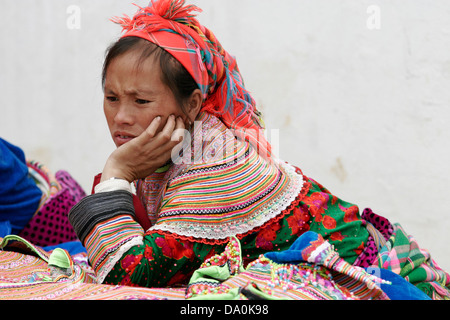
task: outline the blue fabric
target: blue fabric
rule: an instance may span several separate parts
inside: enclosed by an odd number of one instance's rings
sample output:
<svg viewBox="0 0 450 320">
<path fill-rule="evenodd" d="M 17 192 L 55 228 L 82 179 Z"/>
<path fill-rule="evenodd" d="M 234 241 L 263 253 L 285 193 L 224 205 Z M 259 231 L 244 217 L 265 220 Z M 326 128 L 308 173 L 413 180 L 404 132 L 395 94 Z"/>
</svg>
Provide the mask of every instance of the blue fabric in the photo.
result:
<svg viewBox="0 0 450 320">
<path fill-rule="evenodd" d="M 279 252 L 268 252 L 264 256 L 278 264 L 285 263 L 292 263 L 296 264 L 304 261 L 302 257 L 302 251 L 310 245 L 312 241 L 318 241 L 319 235 L 315 232 L 311 231 L 307 231 L 295 240 L 288 250 L 286 250 Z"/>
<path fill-rule="evenodd" d="M 67 250 L 70 255 L 73 255 L 84 252 L 87 252 L 85 248 L 83 246 L 80 241 L 70 241 L 72 242 L 67 242 L 59 244 L 53 246 L 49 246 L 42 248 L 46 251 L 51 251 L 57 248 L 59 248 Z"/>
<path fill-rule="evenodd" d="M 18 147 L 13 145 L 1 138 L 0 139 L 0 222 L 4 223 L 3 228 L 8 221 L 11 229 L 9 233 L 17 234 L 22 230 L 33 216 L 37 210 L 42 196 L 42 192 L 38 187 L 33 179 L 29 175 L 24 152 Z"/>
<path fill-rule="evenodd" d="M 380 287 L 391 300 L 430 300 L 430 298 L 422 291 L 407 281 L 402 277 L 389 270 L 373 267 L 364 269 L 369 273 L 376 276 L 381 279 L 389 281 L 391 284 L 381 284 Z M 276 263 L 283 264 L 289 263 L 294 264 L 305 262 L 302 257 L 302 251 L 312 244 L 310 243 L 318 240 L 319 235 L 311 230 L 303 234 L 293 243 L 289 249 L 279 252 L 268 252 L 264 256 Z"/>
<path fill-rule="evenodd" d="M 3 238 L 8 235 L 11 234 L 11 226 L 9 221 L 0 221 L 0 238 Z"/>
<path fill-rule="evenodd" d="M 392 300 L 432 300 L 429 296 L 399 275 L 389 270 L 376 267 L 370 267 L 365 270 L 370 274 L 377 276 L 377 277 L 391 282 L 391 284 L 381 284 L 380 287 L 388 296 Z"/>
</svg>

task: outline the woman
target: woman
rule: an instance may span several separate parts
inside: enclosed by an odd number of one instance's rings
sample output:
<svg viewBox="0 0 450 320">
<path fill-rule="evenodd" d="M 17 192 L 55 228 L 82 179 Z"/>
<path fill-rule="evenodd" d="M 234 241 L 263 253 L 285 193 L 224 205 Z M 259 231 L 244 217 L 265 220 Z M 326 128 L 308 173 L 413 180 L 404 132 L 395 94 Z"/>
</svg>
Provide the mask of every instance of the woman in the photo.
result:
<svg viewBox="0 0 450 320">
<path fill-rule="evenodd" d="M 108 49 L 103 71 L 104 111 L 111 134 L 117 148 L 109 157 L 101 174 L 97 177 L 93 194 L 85 198 L 72 209 L 69 217 L 79 237 L 87 249 L 90 261 L 100 281 L 105 283 L 160 287 L 186 283 L 193 272 L 209 257 L 224 250 L 230 236 L 236 235 L 240 240 L 244 260 L 250 262 L 266 251 L 286 250 L 306 230 L 316 231 L 329 241 L 347 262 L 364 267 L 370 266 L 377 253 L 376 239 L 379 232 L 372 236 L 367 227 L 379 222 L 382 237 L 389 238 L 393 231 L 388 221 L 367 211 L 361 217 L 357 206 L 339 199 L 314 180 L 305 176 L 300 170 L 276 158 L 261 132 L 263 128 L 259 113 L 251 96 L 246 90 L 236 62 L 221 46 L 210 30 L 199 24 L 192 12 L 200 10 L 193 5 L 184 6 L 184 1 L 160 0 L 140 9 L 132 19 L 126 17 L 113 20 L 124 28 L 124 35 Z"/>
</svg>

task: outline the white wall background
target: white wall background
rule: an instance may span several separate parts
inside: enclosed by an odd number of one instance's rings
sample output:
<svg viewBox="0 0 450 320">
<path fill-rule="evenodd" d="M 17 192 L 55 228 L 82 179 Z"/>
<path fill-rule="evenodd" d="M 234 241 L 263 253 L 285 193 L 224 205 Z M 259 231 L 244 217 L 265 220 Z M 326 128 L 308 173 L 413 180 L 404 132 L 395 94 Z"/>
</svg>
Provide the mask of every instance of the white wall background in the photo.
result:
<svg viewBox="0 0 450 320">
<path fill-rule="evenodd" d="M 264 114 L 267 128 L 279 130 L 280 139 L 279 150 L 280 157 L 302 168 L 303 172 L 319 181 L 338 196 L 363 208 L 370 207 L 377 213 L 403 225 L 432 255 L 444 269 L 450 270 L 449 244 L 450 182 L 450 105 L 450 1 L 352 0 L 199 0 L 190 2 L 204 8 L 198 19 L 214 32 L 228 51 L 236 56 L 248 88 L 253 94 Z M 100 76 L 104 52 L 107 46 L 120 35 L 120 28 L 107 20 L 111 17 L 125 13 L 132 15 L 136 9 L 130 2 L 121 0 L 1 0 L 0 41 L 0 136 L 23 148 L 28 157 L 41 161 L 53 171 L 64 169 L 70 172 L 89 193 L 93 176 L 102 170 L 103 164 L 114 147 L 103 117 Z M 137 5 L 145 5 L 149 2 L 136 0 Z"/>
</svg>

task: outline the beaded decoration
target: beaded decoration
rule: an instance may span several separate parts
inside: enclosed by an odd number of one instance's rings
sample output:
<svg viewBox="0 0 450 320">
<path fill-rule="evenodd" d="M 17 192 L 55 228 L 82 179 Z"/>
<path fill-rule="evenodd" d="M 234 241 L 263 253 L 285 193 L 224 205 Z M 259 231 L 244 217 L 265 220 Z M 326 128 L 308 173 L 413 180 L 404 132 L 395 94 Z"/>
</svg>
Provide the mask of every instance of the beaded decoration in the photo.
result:
<svg viewBox="0 0 450 320">
<path fill-rule="evenodd" d="M 262 287 L 262 290 L 271 295 L 277 290 L 281 290 L 285 292 L 294 290 L 300 292 L 302 291 L 305 297 L 308 296 L 313 299 L 325 298 L 340 300 L 355 300 L 356 298 L 353 293 L 342 289 L 333 281 L 333 277 L 330 271 L 325 267 L 317 265 L 313 265 L 308 263 L 301 263 L 297 265 L 293 264 L 278 264 L 262 255 L 248 265 L 248 270 L 254 270 L 265 271 L 270 270 L 270 280 L 266 286 Z"/>
<path fill-rule="evenodd" d="M 214 266 L 218 266 L 222 267 L 227 265 L 230 275 L 235 275 L 241 270 L 242 266 L 241 249 L 239 240 L 235 237 L 230 237 L 230 240 L 225 249 L 221 254 L 217 254 L 211 257 L 204 261 L 200 267 L 201 268 L 209 267 Z"/>
<path fill-rule="evenodd" d="M 238 238 L 231 238 L 224 251 L 206 260 L 193 276 L 186 292 L 186 298 L 206 299 L 208 295 L 216 295 L 220 294 L 224 297 L 236 299 L 247 299 L 248 293 L 264 299 L 334 300 L 354 300 L 389 299 L 379 287 L 380 283 L 390 283 L 368 273 L 364 269 L 350 265 L 340 257 L 331 244 L 323 239 L 320 235 L 310 231 L 305 236 L 300 237 L 292 247 L 284 252 L 268 253 L 249 263 L 245 269 L 242 269 L 241 250 Z"/>
<path fill-rule="evenodd" d="M 186 290 L 186 299 L 192 298 L 196 296 L 204 296 L 214 294 L 229 294 L 231 289 L 230 287 L 222 283 L 218 280 L 204 276 L 208 274 L 208 270 L 222 269 L 222 271 L 226 270 L 228 271 L 224 273 L 227 277 L 236 275 L 243 270 L 242 263 L 240 241 L 235 237 L 230 237 L 229 241 L 224 251 L 209 258 L 204 261 L 196 273 L 200 273 L 202 276 L 198 278 L 193 277 L 194 281 L 191 281 Z"/>
</svg>

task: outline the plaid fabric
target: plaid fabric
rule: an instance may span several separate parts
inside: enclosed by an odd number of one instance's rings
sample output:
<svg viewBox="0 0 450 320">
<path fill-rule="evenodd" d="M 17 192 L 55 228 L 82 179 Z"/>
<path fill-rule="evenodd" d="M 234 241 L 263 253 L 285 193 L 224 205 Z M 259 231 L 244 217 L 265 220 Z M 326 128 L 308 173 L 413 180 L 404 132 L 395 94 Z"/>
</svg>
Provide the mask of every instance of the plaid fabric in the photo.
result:
<svg viewBox="0 0 450 320">
<path fill-rule="evenodd" d="M 204 102 L 201 110 L 219 117 L 230 129 L 236 130 L 236 135 L 242 138 L 248 138 L 260 153 L 270 160 L 270 146 L 262 132 L 263 126 L 260 112 L 256 108 L 254 99 L 246 89 L 235 58 L 226 51 L 212 32 L 200 24 L 191 12 L 202 10 L 194 5 L 184 5 L 185 0 L 152 0 L 148 7 L 139 8 L 133 18 L 126 16 L 113 18 L 112 21 L 121 25 L 124 32 L 123 37 L 133 36 L 142 38 L 156 44 L 167 51 L 184 66 L 196 82 L 203 94 Z"/>
<path fill-rule="evenodd" d="M 380 251 L 376 259 L 373 264 L 377 266 L 391 271 L 401 276 L 429 295 L 432 299 L 450 299 L 450 275 L 439 267 L 439 266 L 431 257 L 428 251 L 419 247 L 418 243 L 413 236 L 407 234 L 400 224 L 393 224 L 394 228 L 394 232 L 385 245 Z"/>
</svg>

